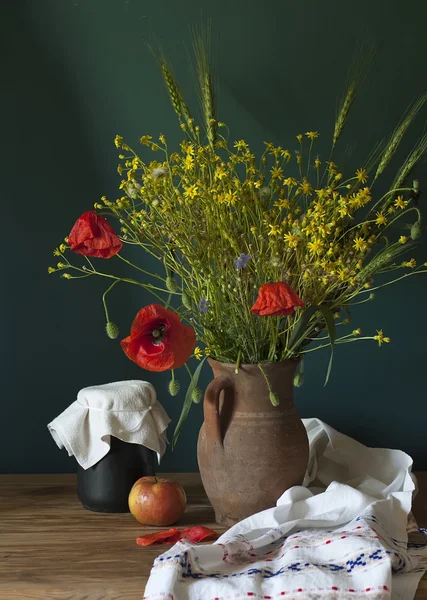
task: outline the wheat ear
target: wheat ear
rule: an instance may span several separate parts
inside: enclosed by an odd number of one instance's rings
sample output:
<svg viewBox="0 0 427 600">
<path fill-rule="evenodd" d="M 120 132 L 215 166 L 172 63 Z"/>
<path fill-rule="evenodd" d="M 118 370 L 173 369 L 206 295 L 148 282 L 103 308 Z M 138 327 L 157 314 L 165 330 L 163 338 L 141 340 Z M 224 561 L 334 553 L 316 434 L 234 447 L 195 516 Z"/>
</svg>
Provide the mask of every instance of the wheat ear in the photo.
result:
<svg viewBox="0 0 427 600">
<path fill-rule="evenodd" d="M 377 169 L 374 180 L 375 181 L 387 166 L 400 143 L 405 133 L 412 122 L 416 117 L 427 99 L 427 93 L 425 93 L 417 99 L 408 109 L 392 134 L 383 154 Z"/>
</svg>

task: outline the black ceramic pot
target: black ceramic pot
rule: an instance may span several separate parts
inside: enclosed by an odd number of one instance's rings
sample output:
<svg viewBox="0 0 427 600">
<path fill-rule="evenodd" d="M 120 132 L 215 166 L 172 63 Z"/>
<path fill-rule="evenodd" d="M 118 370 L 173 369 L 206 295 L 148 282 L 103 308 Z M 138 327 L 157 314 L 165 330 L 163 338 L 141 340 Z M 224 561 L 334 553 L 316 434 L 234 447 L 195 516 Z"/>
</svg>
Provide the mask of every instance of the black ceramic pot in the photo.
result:
<svg viewBox="0 0 427 600">
<path fill-rule="evenodd" d="M 128 496 L 131 488 L 137 479 L 144 476 L 155 476 L 157 457 L 155 452 L 141 445 L 128 443 L 111 436 L 111 445 L 109 453 L 93 466 L 85 470 L 79 465 L 77 475 L 77 493 L 81 502 L 86 509 L 97 512 L 120 513 L 129 512 L 128 501 Z"/>
</svg>

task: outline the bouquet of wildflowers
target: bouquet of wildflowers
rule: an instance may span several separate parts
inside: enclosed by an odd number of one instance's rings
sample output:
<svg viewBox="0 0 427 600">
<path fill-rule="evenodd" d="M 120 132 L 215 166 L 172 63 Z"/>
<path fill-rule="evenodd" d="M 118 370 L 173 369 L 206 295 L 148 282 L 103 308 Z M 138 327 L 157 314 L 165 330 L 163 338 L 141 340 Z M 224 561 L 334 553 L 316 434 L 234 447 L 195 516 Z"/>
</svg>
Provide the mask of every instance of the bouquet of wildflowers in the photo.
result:
<svg viewBox="0 0 427 600">
<path fill-rule="evenodd" d="M 422 107 L 427 96 L 420 97 L 409 108 L 387 142 L 375 150 L 364 163 L 348 173 L 341 172 L 338 159 L 322 162 L 316 155 L 317 130 L 298 135 L 298 152 L 267 142 L 261 156 L 256 157 L 245 140 L 233 140 L 226 125 L 216 119 L 214 91 L 207 52 L 199 45 L 197 49 L 198 82 L 205 121 L 199 126 L 192 117 L 168 62 L 160 55 L 159 62 L 184 138 L 178 148 L 170 148 L 164 134 L 155 139 L 146 134 L 139 140 L 153 155 L 152 159 L 144 159 L 119 136 L 114 139 L 119 152 L 120 196 L 115 200 L 104 197 L 78 219 L 67 238 L 54 252 L 61 261 L 49 272 L 60 271 L 65 279 L 104 276 L 108 284 L 103 299 L 109 338 L 117 338 L 118 332 L 107 311 L 107 294 L 119 283 L 133 284 L 151 292 L 155 301 L 138 312 L 121 347 L 128 357 L 144 369 L 155 371 L 172 370 L 170 391 L 174 396 L 180 387 L 173 373 L 193 355 L 202 361 L 191 380 L 183 410 L 184 418 L 192 401 L 200 401 L 201 393 L 196 384 L 205 357 L 232 364 L 255 363 L 261 368 L 267 362 L 300 359 L 313 350 L 363 340 L 374 340 L 379 346 L 390 341 L 380 329 L 367 336 L 353 327 L 338 336 L 336 326 L 348 324 L 350 307 L 373 300 L 375 289 L 426 271 L 426 264 L 418 266 L 410 254 L 422 232 L 419 181 L 409 179 L 414 166 L 427 152 L 427 135 L 423 135 L 395 174 L 386 192 L 379 198 L 374 184 L 386 169 L 405 132 Z M 332 151 L 340 137 L 357 90 L 357 76 L 353 78 L 339 108 L 331 143 Z M 112 259 L 124 261 L 135 269 L 134 279 L 107 274 L 92 258 Z M 125 245 L 141 247 L 141 260 L 134 264 L 126 256 Z M 145 263 L 147 253 L 159 261 L 162 273 L 149 271 Z M 83 264 L 72 260 L 73 252 L 83 256 Z M 376 284 L 378 274 L 389 275 L 386 281 Z M 270 390 L 271 402 L 278 403 L 274 390 Z"/>
</svg>

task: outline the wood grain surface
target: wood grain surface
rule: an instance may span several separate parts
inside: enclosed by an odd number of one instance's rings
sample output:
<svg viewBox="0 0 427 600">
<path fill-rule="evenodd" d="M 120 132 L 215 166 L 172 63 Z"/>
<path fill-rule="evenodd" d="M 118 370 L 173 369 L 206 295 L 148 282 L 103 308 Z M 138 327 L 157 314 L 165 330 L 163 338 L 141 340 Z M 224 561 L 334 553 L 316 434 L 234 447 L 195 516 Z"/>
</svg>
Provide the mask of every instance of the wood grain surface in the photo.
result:
<svg viewBox="0 0 427 600">
<path fill-rule="evenodd" d="M 134 539 L 146 532 L 158 529 L 140 526 L 130 514 L 100 514 L 87 511 L 80 504 L 76 496 L 75 475 L 0 475 L 0 600 L 140 600 L 154 559 L 166 546 L 138 547 Z M 202 524 L 221 532 L 225 530 L 214 523 L 214 515 L 201 485 L 199 474 L 175 474 L 164 475 L 182 482 L 186 490 L 189 505 L 178 526 Z M 427 473 L 418 473 L 420 491 L 414 502 L 414 512 L 420 526 L 427 527 Z M 427 578 L 423 578 L 415 599 L 427 599 Z"/>
</svg>

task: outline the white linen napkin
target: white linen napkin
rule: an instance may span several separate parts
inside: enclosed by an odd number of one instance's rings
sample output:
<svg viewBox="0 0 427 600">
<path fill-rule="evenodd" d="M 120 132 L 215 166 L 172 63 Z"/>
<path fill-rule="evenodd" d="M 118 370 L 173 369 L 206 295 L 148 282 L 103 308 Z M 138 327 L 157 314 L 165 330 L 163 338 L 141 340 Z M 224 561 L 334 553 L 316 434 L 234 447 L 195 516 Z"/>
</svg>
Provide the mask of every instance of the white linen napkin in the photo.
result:
<svg viewBox="0 0 427 600">
<path fill-rule="evenodd" d="M 419 581 L 427 567 L 427 532 L 417 528 L 410 516 L 414 479 L 411 473 L 412 459 L 402 451 L 368 448 L 335 430 L 318 419 L 306 419 L 305 423 L 310 443 L 310 459 L 304 485 L 291 488 L 280 497 L 276 507 L 251 516 L 232 527 L 213 544 L 200 546 L 185 541 L 179 542 L 155 560 L 143 599 L 154 600 L 172 598 L 179 600 L 295 600 L 320 599 L 386 600 L 412 600 Z M 408 532 L 416 528 L 418 535 L 416 543 L 408 542 Z"/>
<path fill-rule="evenodd" d="M 80 390 L 76 400 L 47 426 L 59 448 L 65 447 L 69 455 L 74 456 L 83 469 L 87 469 L 95 464 L 109 452 L 111 435 L 123 441 L 142 445 L 156 452 L 159 460 L 165 451 L 167 442 L 166 429 L 170 419 L 161 404 L 157 401 L 155 389 L 149 381 L 129 380 L 88 387 Z"/>
</svg>

